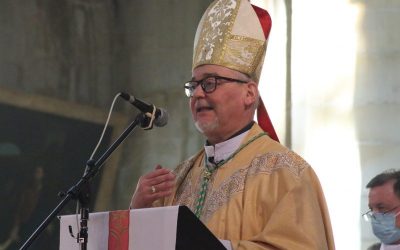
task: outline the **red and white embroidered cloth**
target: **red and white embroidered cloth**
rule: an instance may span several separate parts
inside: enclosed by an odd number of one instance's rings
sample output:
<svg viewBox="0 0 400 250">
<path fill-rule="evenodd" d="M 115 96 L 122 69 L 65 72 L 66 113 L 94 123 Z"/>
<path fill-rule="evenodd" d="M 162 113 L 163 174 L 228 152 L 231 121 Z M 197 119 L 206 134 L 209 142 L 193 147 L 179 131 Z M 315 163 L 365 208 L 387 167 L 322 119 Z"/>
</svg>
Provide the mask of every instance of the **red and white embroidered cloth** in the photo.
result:
<svg viewBox="0 0 400 250">
<path fill-rule="evenodd" d="M 89 214 L 88 229 L 88 250 L 122 250 L 145 249 L 162 249 L 169 250 L 175 249 L 175 245 L 177 225 L 178 206 L 173 206 L 169 207 L 141 209 L 93 213 Z M 70 225 L 75 236 L 79 231 L 77 226 L 80 222 L 76 215 L 60 216 L 60 250 L 79 250 L 79 245 L 75 239 L 69 234 L 69 227 Z"/>
</svg>

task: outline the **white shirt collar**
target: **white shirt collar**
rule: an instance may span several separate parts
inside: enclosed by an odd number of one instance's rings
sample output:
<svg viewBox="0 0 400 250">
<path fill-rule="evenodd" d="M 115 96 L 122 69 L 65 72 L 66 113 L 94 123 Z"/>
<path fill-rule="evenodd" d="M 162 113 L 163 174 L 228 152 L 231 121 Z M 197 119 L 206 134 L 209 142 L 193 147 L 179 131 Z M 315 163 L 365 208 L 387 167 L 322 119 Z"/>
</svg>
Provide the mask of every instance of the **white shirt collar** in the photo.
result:
<svg viewBox="0 0 400 250">
<path fill-rule="evenodd" d="M 207 163 L 209 157 L 214 157 L 214 162 L 217 163 L 226 159 L 238 149 L 241 144 L 242 141 L 247 134 L 248 134 L 249 130 L 246 131 L 226 141 L 219 143 L 215 145 L 205 145 L 204 147 L 207 158 Z"/>
</svg>

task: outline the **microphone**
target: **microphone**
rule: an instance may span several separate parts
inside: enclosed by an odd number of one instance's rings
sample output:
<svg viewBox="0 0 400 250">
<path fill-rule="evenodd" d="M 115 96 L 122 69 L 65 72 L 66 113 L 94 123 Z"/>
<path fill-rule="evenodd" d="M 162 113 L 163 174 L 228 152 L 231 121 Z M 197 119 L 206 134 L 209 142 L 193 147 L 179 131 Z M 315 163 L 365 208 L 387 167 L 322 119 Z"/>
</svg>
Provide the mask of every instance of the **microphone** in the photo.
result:
<svg viewBox="0 0 400 250">
<path fill-rule="evenodd" d="M 166 125 L 168 121 L 168 115 L 167 111 L 161 108 L 158 108 L 152 104 L 149 104 L 136 98 L 133 96 L 127 93 L 122 92 L 121 91 L 120 96 L 127 101 L 137 108 L 143 113 L 145 114 L 147 118 L 151 118 L 150 119 L 149 125 L 145 128 L 143 129 L 151 129 L 153 124 L 158 127 L 162 127 Z"/>
</svg>

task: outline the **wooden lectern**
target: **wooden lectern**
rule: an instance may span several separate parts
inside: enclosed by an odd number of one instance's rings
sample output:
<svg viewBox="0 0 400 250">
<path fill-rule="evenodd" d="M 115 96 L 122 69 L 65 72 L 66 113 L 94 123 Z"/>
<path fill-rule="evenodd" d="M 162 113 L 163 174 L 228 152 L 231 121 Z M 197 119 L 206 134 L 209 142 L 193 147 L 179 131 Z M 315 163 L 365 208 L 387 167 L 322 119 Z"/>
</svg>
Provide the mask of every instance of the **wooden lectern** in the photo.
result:
<svg viewBox="0 0 400 250">
<path fill-rule="evenodd" d="M 112 250 L 116 249 L 127 250 L 215 250 L 227 250 L 224 246 L 190 210 L 185 206 L 172 206 L 165 207 L 106 212 L 93 213 L 89 214 L 88 229 L 88 250 Z M 74 237 L 78 232 L 79 216 L 73 215 L 60 216 L 60 250 L 67 250 L 80 249 L 76 239 L 72 237 L 69 228 L 71 226 Z"/>
</svg>

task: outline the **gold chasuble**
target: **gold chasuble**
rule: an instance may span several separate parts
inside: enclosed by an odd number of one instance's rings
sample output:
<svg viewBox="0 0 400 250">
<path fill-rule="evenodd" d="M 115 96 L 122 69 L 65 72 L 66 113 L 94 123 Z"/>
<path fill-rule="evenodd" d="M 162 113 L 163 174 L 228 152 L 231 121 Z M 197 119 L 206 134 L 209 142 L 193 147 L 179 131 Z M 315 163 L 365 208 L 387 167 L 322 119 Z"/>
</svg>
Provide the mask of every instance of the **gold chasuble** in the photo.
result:
<svg viewBox="0 0 400 250">
<path fill-rule="evenodd" d="M 230 240 L 234 249 L 246 249 L 250 250 L 263 249 L 314 250 L 335 249 L 327 207 L 321 186 L 315 173 L 308 163 L 295 153 L 265 135 L 259 137 L 244 147 L 232 158 L 213 172 L 208 183 L 207 190 L 200 216 L 201 221 L 208 227 L 217 238 Z M 205 153 L 204 149 L 190 159 L 180 164 L 174 171 L 177 177 L 177 182 L 173 195 L 163 201 L 156 201 L 154 205 L 186 205 L 194 212 L 199 196 L 203 175 L 206 169 L 205 164 Z M 264 131 L 255 123 L 241 144 L 243 145 Z"/>
</svg>

